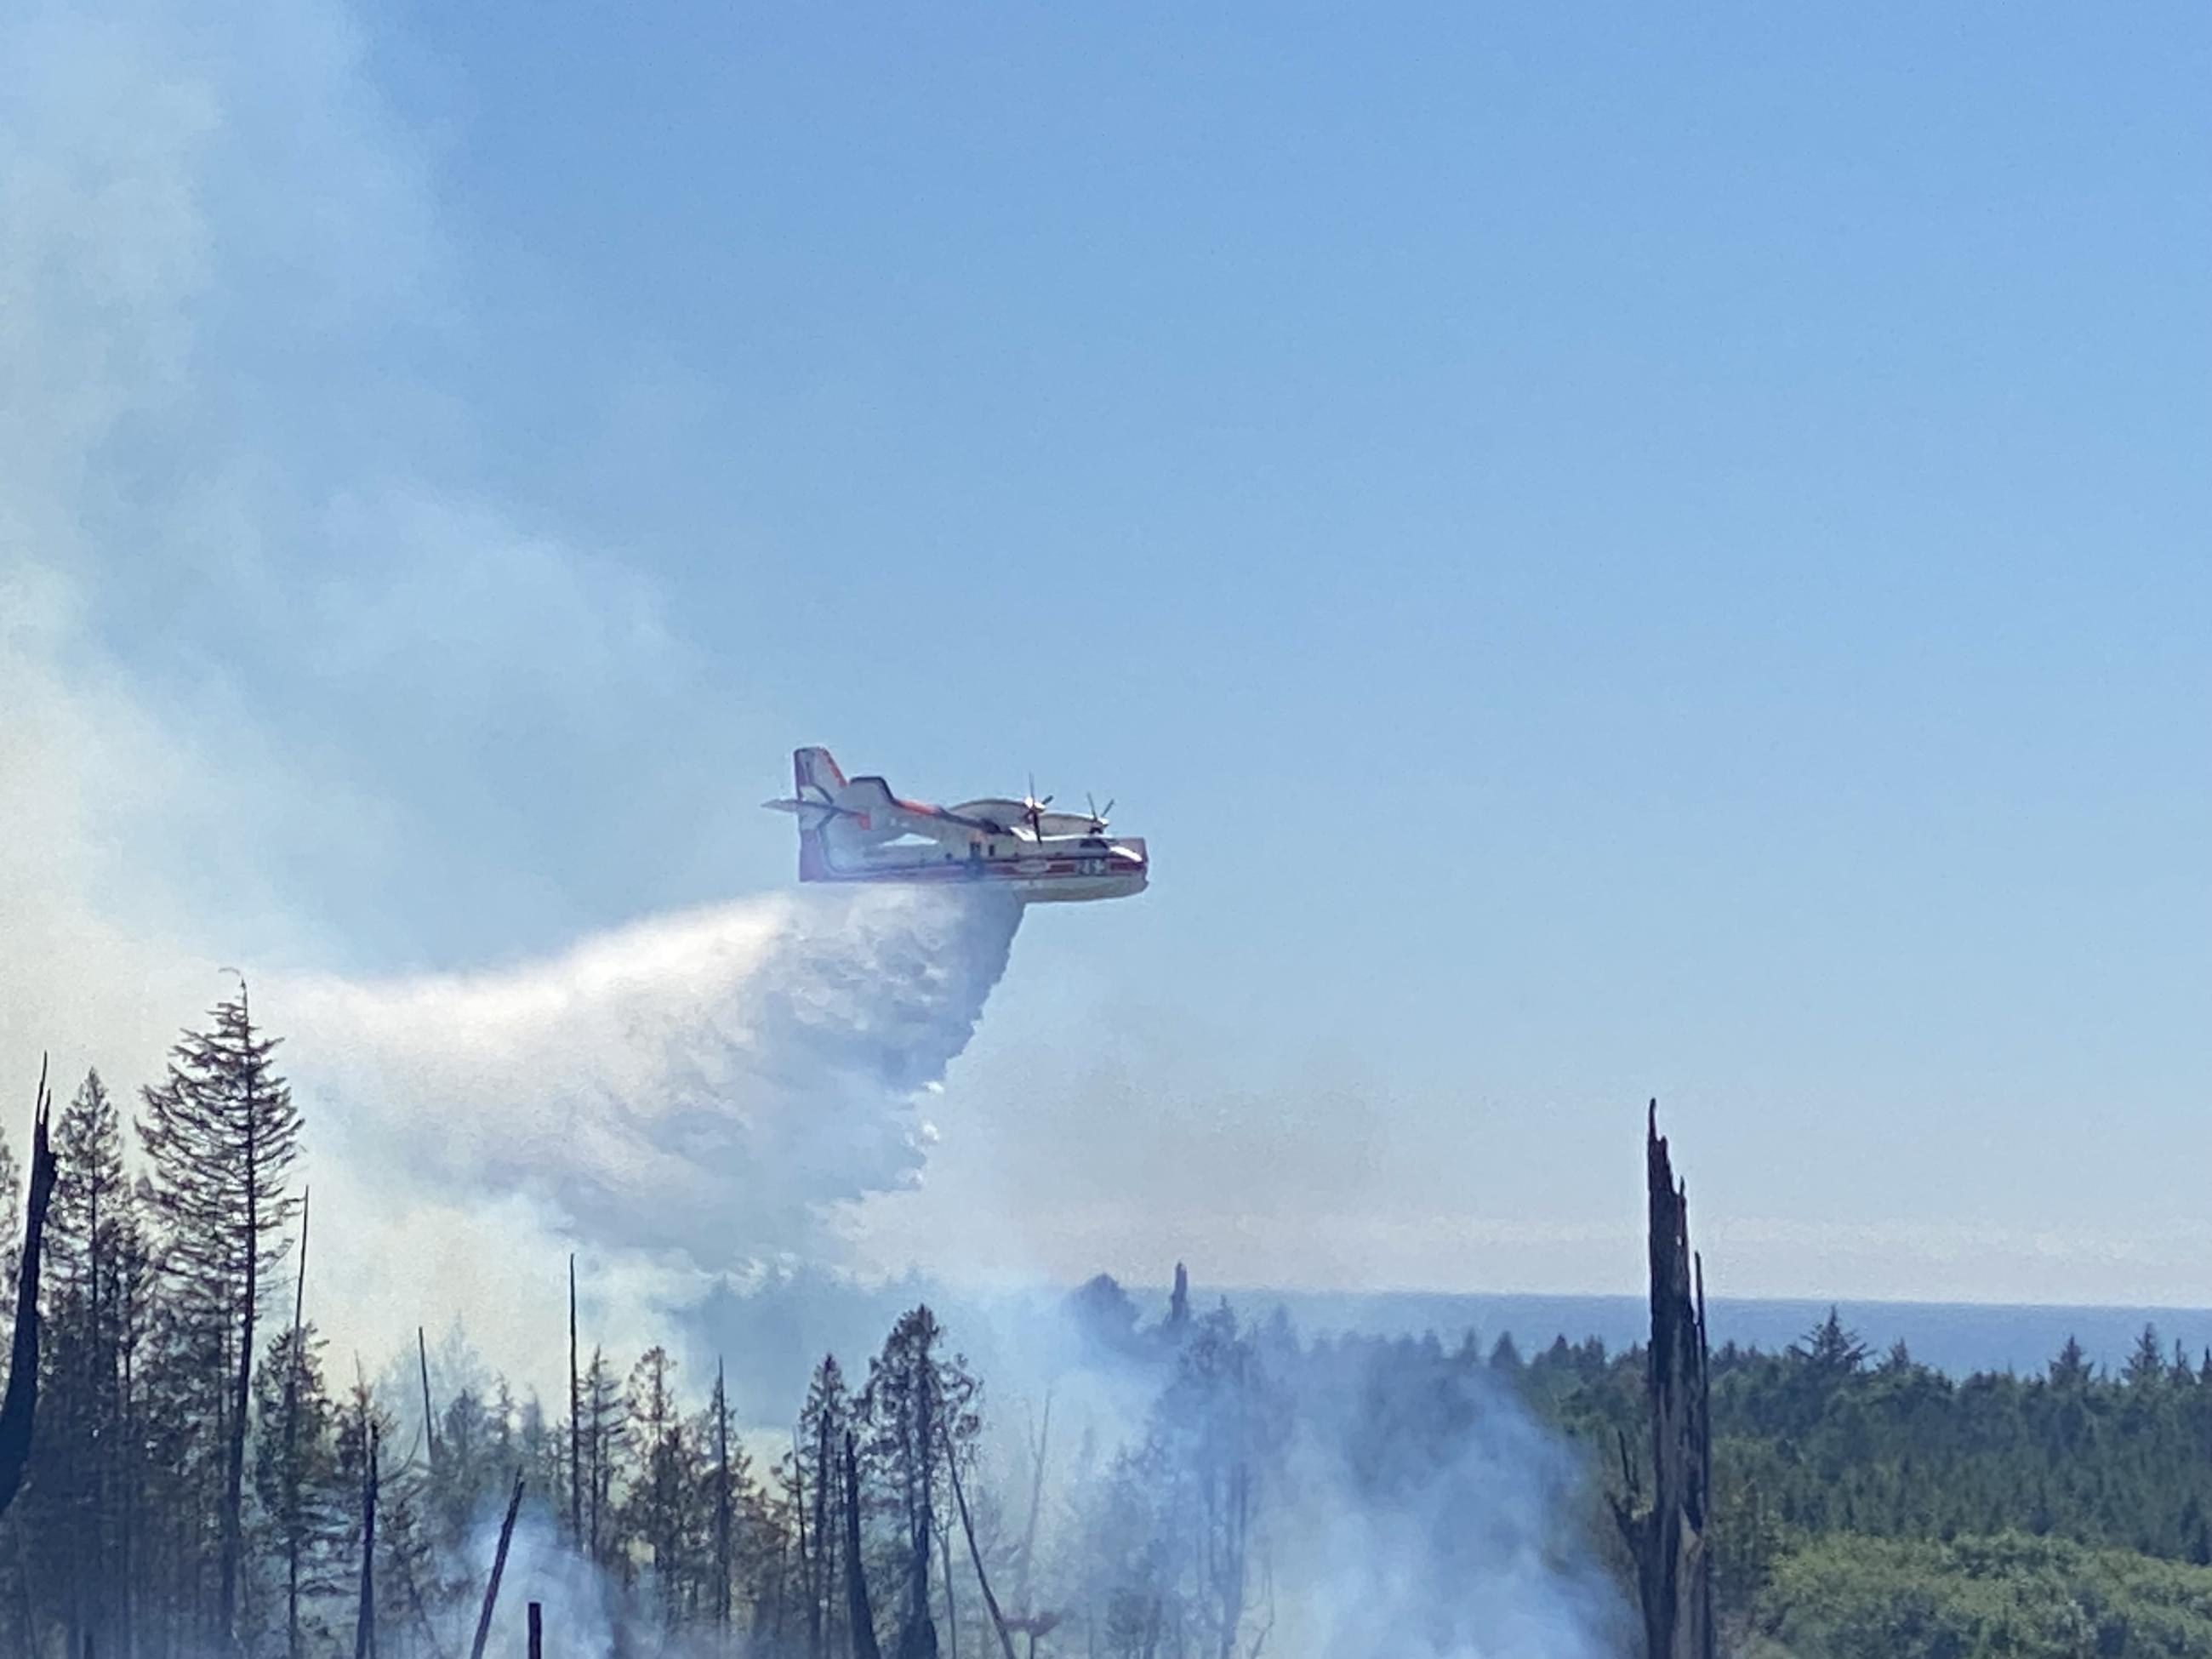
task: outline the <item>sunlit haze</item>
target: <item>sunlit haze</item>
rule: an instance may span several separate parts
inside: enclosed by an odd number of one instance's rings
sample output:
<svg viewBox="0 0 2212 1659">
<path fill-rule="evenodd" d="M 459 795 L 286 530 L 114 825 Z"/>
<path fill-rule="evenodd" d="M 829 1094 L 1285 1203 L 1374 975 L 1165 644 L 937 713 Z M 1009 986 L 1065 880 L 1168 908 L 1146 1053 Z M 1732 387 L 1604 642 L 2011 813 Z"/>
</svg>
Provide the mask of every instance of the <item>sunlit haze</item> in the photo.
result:
<svg viewBox="0 0 2212 1659">
<path fill-rule="evenodd" d="M 0 34 L 0 1072 L 19 1148 L 40 1050 L 131 1095 L 241 967 L 301 1092 L 313 1180 L 374 1225 L 333 1158 L 369 1125 L 408 1152 L 373 1176 L 428 1206 L 373 1293 L 392 1334 L 466 1304 L 472 1270 L 554 1286 L 572 1245 L 651 1273 L 780 1260 L 979 1285 L 1091 1274 L 1316 1288 L 1623 1292 L 1643 1284 L 1642 1113 L 1662 1098 L 1717 1294 L 2212 1305 L 2212 839 L 2210 103 L 2212 16 L 2201 9 L 1728 9 L 1691 19 L 1630 8 L 893 9 L 856 27 L 831 9 L 32 4 Z M 963 935 L 949 980 L 872 915 L 796 923 L 789 754 L 811 743 L 923 799 L 1091 792 L 1154 859 L 1143 896 L 1031 910 L 1012 939 Z M 748 1118 L 746 1158 L 805 1160 L 785 1186 L 665 1103 L 662 1023 L 688 1090 L 818 1073 L 924 1093 L 848 1144 L 801 1114 Z M 815 1044 L 820 1009 L 886 953 L 901 963 L 901 1061 Z M 773 951 L 817 976 L 771 1013 L 733 1000 Z M 526 1267 L 465 1242 L 521 1208 L 545 1234 Z"/>
</svg>

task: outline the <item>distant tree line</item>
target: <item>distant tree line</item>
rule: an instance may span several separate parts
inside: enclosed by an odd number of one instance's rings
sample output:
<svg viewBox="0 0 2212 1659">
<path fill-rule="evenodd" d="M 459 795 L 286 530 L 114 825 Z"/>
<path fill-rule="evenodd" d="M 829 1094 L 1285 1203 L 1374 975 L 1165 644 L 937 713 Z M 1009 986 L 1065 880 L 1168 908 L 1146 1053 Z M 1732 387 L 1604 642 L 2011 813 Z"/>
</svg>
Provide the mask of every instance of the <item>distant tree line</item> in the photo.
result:
<svg viewBox="0 0 2212 1659">
<path fill-rule="evenodd" d="M 1983 1371 L 1960 1379 L 1915 1360 L 1901 1342 L 1877 1354 L 1832 1311 L 1820 1324 L 1779 1353 L 1726 1345 L 1711 1355 L 1716 1593 L 1738 1638 L 1790 1623 L 1813 1592 L 1843 1594 L 1824 1571 L 1855 1584 L 1863 1613 L 1868 1584 L 1882 1580 L 1911 1604 L 1943 1572 L 1967 1573 L 1980 1588 L 1953 1607 L 1994 1605 L 2021 1586 L 1994 1587 L 2007 1571 L 2032 1572 L 2045 1601 L 2075 1595 L 2060 1632 L 2124 1598 L 2094 1589 L 2123 1556 L 2174 1567 L 2122 1576 L 2138 1589 L 2151 1583 L 2190 1632 L 2183 1644 L 2144 1646 L 2149 1626 L 2136 1618 L 2131 1638 L 2106 1625 L 2102 1644 L 2051 1652 L 2212 1654 L 2212 1352 L 2190 1356 L 2146 1326 L 2124 1364 L 2111 1371 L 2092 1364 L 2073 1339 L 2040 1370 L 2028 1374 Z M 1638 1433 L 1643 1353 L 1561 1340 L 1527 1359 L 1502 1342 L 1492 1358 L 1531 1404 L 1586 1448 L 1594 1471 L 1619 1437 Z M 1807 1653 L 2041 1652 L 2032 1639 L 2007 1649 L 2000 1627 L 2029 1615 L 2010 1602 L 1989 1645 L 1850 1645 L 1797 1628 L 1790 1651 Z"/>
</svg>

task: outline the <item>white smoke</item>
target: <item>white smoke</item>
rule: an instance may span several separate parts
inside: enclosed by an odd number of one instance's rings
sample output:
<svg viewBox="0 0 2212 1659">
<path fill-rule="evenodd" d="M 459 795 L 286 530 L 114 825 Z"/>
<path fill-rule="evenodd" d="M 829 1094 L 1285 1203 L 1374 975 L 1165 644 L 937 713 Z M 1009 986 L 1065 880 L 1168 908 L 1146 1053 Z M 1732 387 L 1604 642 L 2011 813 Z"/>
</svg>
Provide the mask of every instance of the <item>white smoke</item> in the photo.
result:
<svg viewBox="0 0 2212 1659">
<path fill-rule="evenodd" d="M 959 1347 L 984 1350 L 996 1492 L 1024 1503 L 1043 1399 L 1051 1398 L 1044 1607 L 1109 1606 L 1124 1584 L 1164 1592 L 1218 1640 L 1218 1584 L 1198 1560 L 1234 1561 L 1238 1547 L 1219 1522 L 1232 1447 L 1245 1449 L 1245 1576 L 1234 1650 L 1285 1659 L 1613 1659 L 1629 1650 L 1627 1607 L 1591 1547 L 1590 1526 L 1603 1521 L 1588 1467 L 1480 1358 L 1471 1337 L 1455 1351 L 1436 1338 L 1300 1337 L 1285 1316 L 1243 1328 L 1249 1350 L 1242 1364 L 1224 1365 L 1221 1350 L 1192 1366 L 1191 1334 L 1133 1324 L 1134 1306 L 1093 1286 L 1054 1305 L 957 1306 L 946 1324 Z M 1083 1488 L 1121 1453 L 1142 1449 L 1127 1477 L 1134 1506 L 1103 1506 Z M 1234 1407 L 1221 1379 L 1233 1374 L 1251 1390 Z M 1148 1528 L 1121 1531 L 1150 1504 Z"/>
<path fill-rule="evenodd" d="M 561 1335 L 566 1256 L 580 1252 L 587 1342 L 626 1357 L 659 1341 L 684 1352 L 698 1303 L 717 1285 L 796 1261 L 840 1258 L 834 1223 L 842 1205 L 918 1181 L 934 1133 L 921 1104 L 968 1040 L 1007 961 L 1021 907 L 1000 896 L 866 891 L 771 895 L 610 931 L 549 960 L 492 972 L 366 981 L 319 976 L 257 987 L 256 1006 L 287 1038 L 284 1058 L 312 1126 L 318 1232 L 339 1243 L 311 1267 L 317 1301 L 336 1300 L 371 1354 L 404 1349 L 415 1326 L 460 1320 L 487 1361 L 551 1396 L 566 1353 Z"/>
<path fill-rule="evenodd" d="M 999 896 L 873 891 L 767 896 L 596 936 L 553 960 L 486 974 L 360 982 L 322 976 L 276 988 L 299 1088 L 313 1097 L 330 1162 L 358 1153 L 395 1160 L 410 1182 L 465 1199 L 514 1193 L 543 1204 L 573 1235 L 601 1248 L 679 1253 L 696 1267 L 717 1273 L 811 1249 L 829 1206 L 910 1183 L 920 1176 L 931 1130 L 917 1103 L 965 1044 L 1006 965 L 1021 908 Z"/>
<path fill-rule="evenodd" d="M 546 1651 L 581 1656 L 610 1655 L 618 1651 L 617 1613 L 606 1577 L 573 1551 L 541 1512 L 524 1511 L 514 1528 L 485 1650 L 492 1659 L 525 1659 L 527 1653 L 527 1607 L 533 1601 L 541 1607 Z M 488 1510 L 476 1518 L 469 1555 L 480 1577 L 487 1577 L 496 1553 L 501 1516 Z M 444 1636 L 448 1651 L 458 1651 L 471 1644 L 479 1605 L 466 1599 L 454 1610 Z"/>
<path fill-rule="evenodd" d="M 443 387 L 392 388 L 445 258 L 415 154 L 373 91 L 356 21 L 335 0 L 247 0 L 212 27 L 180 0 L 101 9 L 33 0 L 0 24 L 0 1087 L 29 1077 L 49 1046 L 64 1083 L 95 1062 L 121 1093 L 155 1076 L 165 1043 L 224 990 L 216 963 L 243 965 L 307 1115 L 314 1215 L 307 1303 L 341 1377 L 460 1322 L 484 1364 L 558 1399 L 568 1252 L 583 1255 L 584 1342 L 619 1358 L 679 1335 L 672 1316 L 758 1263 L 805 1293 L 844 1206 L 916 1180 L 932 1136 L 921 1104 L 968 1039 L 1007 959 L 1018 910 L 920 895 L 785 895 L 635 924 L 498 971 L 371 980 L 258 966 L 344 959 L 348 945 L 293 911 L 274 872 L 319 865 L 325 886 L 424 878 L 408 851 L 434 842 L 374 767 L 353 767 L 307 719 L 282 732 L 252 706 L 239 659 L 273 658 L 301 695 L 368 702 L 396 729 L 400 763 L 462 784 L 495 733 L 548 730 L 567 758 L 593 714 L 617 726 L 697 703 L 645 581 L 520 526 L 528 520 L 418 475 L 396 432 L 447 400 Z M 1387 1607 L 1401 1630 L 1470 1563 L 1419 1546 L 1455 1514 L 1440 1499 L 1364 1507 L 1347 1499 L 1302 1516 L 1322 1612 Z M 1540 1518 L 1557 1508 L 1540 1447 L 1502 1440 L 1453 1491 L 1487 1495 L 1459 1519 L 1489 1530 L 1471 1607 L 1526 1647 L 1473 1644 L 1468 1653 L 1583 1652 L 1515 1610 L 1575 1582 L 1543 1577 Z M 501 1601 L 560 1607 L 566 1651 L 605 1651 L 611 1614 L 602 1586 L 526 1520 Z M 794 1401 L 744 1399 L 764 1417 Z"/>
<path fill-rule="evenodd" d="M 309 1313 L 367 1366 L 460 1318 L 487 1362 L 541 1385 L 560 1369 L 567 1251 L 581 1249 L 586 1339 L 634 1354 L 723 1271 L 815 1252 L 843 1202 L 915 1181 L 932 1133 L 916 1103 L 964 1042 L 1006 960 L 1016 911 L 885 896 L 772 896 L 588 934 L 620 890 L 562 915 L 522 842 L 533 827 L 532 741 L 583 775 L 618 766 L 635 793 L 701 763 L 684 738 L 714 695 L 649 577 L 551 536 L 455 479 L 422 422 L 465 419 L 422 341 L 467 333 L 418 147 L 376 91 L 359 21 L 340 0 L 247 0 L 214 27 L 178 0 L 99 8 L 32 0 L 0 21 L 0 1086 L 23 1100 L 46 1049 L 64 1091 L 95 1064 L 127 1101 L 242 967 L 306 1113 L 313 1207 Z M 466 902 L 476 949 L 519 927 L 584 939 L 559 956 L 493 973 L 362 980 L 299 966 L 415 956 L 418 926 Z M 411 898 L 383 916 L 350 896 L 391 888 Z M 520 775 L 485 771 L 520 750 Z"/>
<path fill-rule="evenodd" d="M 1583 1496 L 1578 1474 L 1560 1442 L 1502 1388 L 1480 1378 L 1443 1437 L 1419 1420 L 1388 1423 L 1381 1435 L 1352 1427 L 1358 1401 L 1328 1392 L 1308 1401 L 1279 1513 L 1270 1519 L 1284 1543 L 1278 1573 L 1285 1590 L 1281 1659 L 1608 1659 L 1623 1650 L 1621 1601 L 1573 1528 Z"/>
</svg>

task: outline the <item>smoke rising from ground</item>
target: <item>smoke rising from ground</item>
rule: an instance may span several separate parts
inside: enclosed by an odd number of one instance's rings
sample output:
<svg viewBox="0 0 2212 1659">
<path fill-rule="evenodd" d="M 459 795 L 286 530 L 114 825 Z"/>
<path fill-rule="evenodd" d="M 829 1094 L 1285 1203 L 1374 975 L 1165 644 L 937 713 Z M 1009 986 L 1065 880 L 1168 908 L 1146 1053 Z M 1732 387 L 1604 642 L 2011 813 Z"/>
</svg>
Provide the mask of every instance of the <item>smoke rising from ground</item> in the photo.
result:
<svg viewBox="0 0 2212 1659">
<path fill-rule="evenodd" d="M 1292 1455 L 1284 1564 L 1298 1616 L 1280 1650 L 1286 1659 L 1597 1659 L 1621 1651 L 1622 1607 L 1574 1528 L 1579 1480 L 1563 1446 L 1500 1388 L 1479 1380 L 1454 1400 L 1441 1390 L 1423 1401 L 1425 1411 L 1373 1419 L 1355 1390 L 1330 1390 L 1304 1402 L 1305 1419 Z"/>
</svg>

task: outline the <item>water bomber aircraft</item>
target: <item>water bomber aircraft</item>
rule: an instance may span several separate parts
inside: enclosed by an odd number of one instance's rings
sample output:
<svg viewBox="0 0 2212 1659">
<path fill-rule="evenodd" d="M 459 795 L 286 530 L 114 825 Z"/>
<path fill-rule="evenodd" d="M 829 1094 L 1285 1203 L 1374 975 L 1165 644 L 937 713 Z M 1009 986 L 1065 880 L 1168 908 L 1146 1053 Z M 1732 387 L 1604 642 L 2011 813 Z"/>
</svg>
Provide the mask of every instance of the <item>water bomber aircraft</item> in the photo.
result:
<svg viewBox="0 0 2212 1659">
<path fill-rule="evenodd" d="M 826 748 L 804 746 L 793 751 L 794 797 L 763 804 L 798 817 L 800 881 L 988 886 L 1031 902 L 1069 902 L 1120 897 L 1140 892 L 1148 884 L 1148 857 L 1143 839 L 1107 836 L 1107 816 L 1114 803 L 1081 813 L 1047 811 L 1054 797 L 1036 798 L 1033 780 L 1024 799 L 981 799 L 947 807 L 899 798 L 879 775 L 847 779 Z"/>
</svg>

